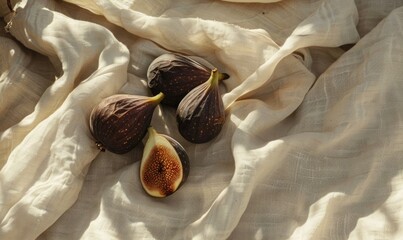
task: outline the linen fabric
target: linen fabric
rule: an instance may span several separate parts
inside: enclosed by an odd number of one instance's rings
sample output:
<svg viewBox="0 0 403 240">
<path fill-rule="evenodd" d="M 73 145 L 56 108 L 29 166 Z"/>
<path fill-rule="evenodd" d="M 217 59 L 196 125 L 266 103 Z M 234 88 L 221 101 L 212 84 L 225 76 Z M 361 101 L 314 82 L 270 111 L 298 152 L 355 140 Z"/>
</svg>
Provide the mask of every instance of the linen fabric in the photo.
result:
<svg viewBox="0 0 403 240">
<path fill-rule="evenodd" d="M 0 13 L 3 19 L 0 40 L 0 239 L 271 239 L 399 239 L 403 238 L 403 22 L 403 1 L 351 0 L 269 0 L 265 1 L 157 0 L 85 0 L 11 1 L 15 14 L 11 13 L 5 2 L 0 4 Z M 174 108 L 160 105 L 155 110 L 151 124 L 158 131 L 172 136 L 184 146 L 190 158 L 190 174 L 186 183 L 170 197 L 160 199 L 147 196 L 139 180 L 139 167 L 144 145 L 140 144 L 129 153 L 120 155 L 98 150 L 89 129 L 89 113 L 103 98 L 120 93 L 151 95 L 147 85 L 147 68 L 159 54 L 174 52 L 202 58 L 231 76 L 219 85 L 226 110 L 226 121 L 220 135 L 206 144 L 191 144 L 178 133 Z"/>
</svg>

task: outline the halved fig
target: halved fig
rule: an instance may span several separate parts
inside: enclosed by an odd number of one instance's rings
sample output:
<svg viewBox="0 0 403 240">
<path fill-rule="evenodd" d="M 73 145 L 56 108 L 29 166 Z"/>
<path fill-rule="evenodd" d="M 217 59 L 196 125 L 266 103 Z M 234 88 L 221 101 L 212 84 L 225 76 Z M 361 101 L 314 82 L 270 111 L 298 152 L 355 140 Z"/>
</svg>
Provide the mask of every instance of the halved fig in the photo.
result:
<svg viewBox="0 0 403 240">
<path fill-rule="evenodd" d="M 163 134 L 159 134 L 153 127 L 148 127 L 148 138 L 145 145 L 142 159 L 140 165 L 140 178 L 143 188 L 150 196 L 157 197 L 167 197 L 179 189 L 186 180 L 189 174 L 190 167 L 189 163 L 189 159 L 186 151 L 181 144 L 171 137 Z"/>
<path fill-rule="evenodd" d="M 136 95 L 122 94 L 116 94 L 104 99 L 95 107 L 93 109 L 90 116 L 90 129 L 93 136 L 95 138 L 97 147 L 102 151 L 108 150 L 114 153 L 121 154 L 129 152 L 132 149 L 141 141 L 146 134 L 152 118 L 154 110 L 159 103 L 164 97 L 163 92 L 153 97 Z"/>
</svg>

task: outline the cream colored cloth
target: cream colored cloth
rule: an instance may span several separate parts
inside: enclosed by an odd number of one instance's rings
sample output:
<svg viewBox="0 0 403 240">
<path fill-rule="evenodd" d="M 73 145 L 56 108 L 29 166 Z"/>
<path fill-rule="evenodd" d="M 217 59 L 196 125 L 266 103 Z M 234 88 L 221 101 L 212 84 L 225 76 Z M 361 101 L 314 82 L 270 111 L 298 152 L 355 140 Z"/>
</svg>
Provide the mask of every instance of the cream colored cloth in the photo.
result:
<svg viewBox="0 0 403 240">
<path fill-rule="evenodd" d="M 12 2 L 16 12 L 14 17 L 2 2 L 0 12 L 6 22 L 11 21 L 10 33 L 0 33 L 0 239 L 241 239 L 403 239 L 403 233 L 403 5 L 403 1 L 353 0 L 328 1 L 324 0 L 242 1 L 168 0 L 98 0 L 78 1 L 25 0 Z M 174 109 L 162 106 L 155 110 L 152 125 L 159 131 L 169 134 L 183 144 L 189 154 L 191 167 L 188 180 L 175 194 L 163 199 L 155 199 L 145 195 L 138 178 L 142 144 L 123 156 L 98 150 L 89 131 L 88 119 L 91 109 L 104 98 L 117 93 L 149 95 L 146 83 L 147 67 L 153 59 L 165 52 L 178 52 L 203 58 L 232 76 L 222 84 L 223 101 L 226 107 L 226 122 L 220 135 L 209 143 L 195 145 L 184 140 L 177 131 Z"/>
</svg>

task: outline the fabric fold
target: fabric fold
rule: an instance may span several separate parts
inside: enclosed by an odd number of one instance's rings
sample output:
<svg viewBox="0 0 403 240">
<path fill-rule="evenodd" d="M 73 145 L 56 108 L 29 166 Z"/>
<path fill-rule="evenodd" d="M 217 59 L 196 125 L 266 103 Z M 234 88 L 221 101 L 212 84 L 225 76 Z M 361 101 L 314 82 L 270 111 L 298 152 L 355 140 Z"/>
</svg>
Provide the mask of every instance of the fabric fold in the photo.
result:
<svg viewBox="0 0 403 240">
<path fill-rule="evenodd" d="M 381 6 L 376 0 L 306 1 L 229 1 L 97 0 L 81 1 L 26 0 L 14 3 L 17 14 L 12 18 L 7 13 L 4 21 L 12 21 L 11 33 L 2 32 L 0 36 L 0 114 L 10 116 L 0 122 L 0 239 L 222 239 L 399 239 L 402 235 L 402 179 L 401 146 L 403 136 L 400 127 L 401 114 L 402 12 L 403 1 L 397 0 Z M 163 199 L 150 198 L 143 190 L 139 178 L 139 166 L 143 149 L 142 143 L 127 154 L 120 155 L 97 150 L 88 127 L 88 120 L 91 109 L 104 98 L 117 93 L 151 95 L 147 86 L 147 68 L 153 59 L 165 52 L 176 52 L 202 58 L 231 76 L 220 85 L 226 109 L 226 121 L 220 134 L 210 142 L 203 144 L 191 144 L 178 133 L 175 109 L 161 105 L 156 108 L 151 125 L 160 132 L 171 135 L 184 146 L 190 157 L 190 174 L 186 182 L 175 194 Z"/>
<path fill-rule="evenodd" d="M 1 134 L 1 156 L 4 164 L 0 173 L 1 192 L 8 192 L 0 196 L 1 212 L 1 237 L 7 239 L 35 239 L 53 223 L 65 211 L 74 203 L 81 188 L 85 174 L 90 163 L 98 153 L 88 130 L 88 112 L 101 99 L 118 91 L 127 80 L 128 49 L 117 41 L 107 29 L 91 23 L 79 22 L 45 8 L 47 1 L 29 1 L 24 7 L 19 9 L 13 20 L 11 34 L 28 47 L 62 63 L 62 75 L 47 88 L 38 101 L 33 112 Z M 30 229 L 30 231 L 20 231 L 15 229 Z M 82 41 L 73 41 L 78 36 Z M 91 44 L 95 39 L 98 44 Z M 75 25 L 83 27 L 78 30 Z M 98 42 L 101 37 L 105 41 Z M 88 29 L 85 33 L 82 28 Z"/>
</svg>

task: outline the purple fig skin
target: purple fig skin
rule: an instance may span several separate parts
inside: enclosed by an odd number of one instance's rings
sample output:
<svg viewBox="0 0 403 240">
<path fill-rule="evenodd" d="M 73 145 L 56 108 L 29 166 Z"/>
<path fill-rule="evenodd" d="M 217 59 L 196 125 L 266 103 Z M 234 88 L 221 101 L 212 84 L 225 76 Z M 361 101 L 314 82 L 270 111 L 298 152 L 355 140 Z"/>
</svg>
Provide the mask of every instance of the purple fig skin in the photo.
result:
<svg viewBox="0 0 403 240">
<path fill-rule="evenodd" d="M 167 135 L 163 134 L 160 134 L 163 136 L 168 140 L 175 149 L 181 161 L 183 170 L 183 176 L 182 181 L 178 188 L 186 181 L 190 171 L 190 163 L 188 155 L 185 149 L 178 141 L 171 137 Z"/>
<path fill-rule="evenodd" d="M 90 128 L 92 136 L 95 138 L 97 147 L 102 151 L 108 150 L 108 151 L 119 154 L 123 154 L 128 152 L 134 148 L 143 138 L 146 134 L 152 118 L 154 110 L 159 103 L 164 98 L 163 92 L 153 97 L 124 94 L 117 94 L 109 97 L 103 100 L 95 107 L 93 109 L 90 116 Z"/>
<path fill-rule="evenodd" d="M 211 77 L 204 83 L 196 87 L 185 96 L 180 103 L 177 109 L 176 117 L 180 134 L 187 140 L 193 143 L 204 143 L 209 141 L 216 137 L 220 132 L 225 121 L 225 111 L 220 93 L 218 84 L 219 80 L 216 69 L 211 71 Z"/>
<path fill-rule="evenodd" d="M 150 65 L 147 72 L 148 86 L 154 95 L 163 92 L 165 96 L 161 103 L 169 106 L 177 107 L 179 103 L 187 93 L 189 93 L 192 89 L 208 80 L 211 74 L 211 69 L 199 62 L 187 56 L 175 53 L 166 53 L 155 59 Z M 223 80 L 229 78 L 229 75 L 225 73 L 220 73 L 220 78 Z"/>
</svg>

